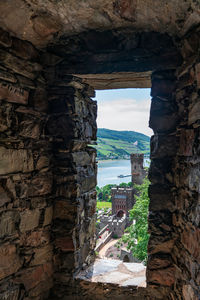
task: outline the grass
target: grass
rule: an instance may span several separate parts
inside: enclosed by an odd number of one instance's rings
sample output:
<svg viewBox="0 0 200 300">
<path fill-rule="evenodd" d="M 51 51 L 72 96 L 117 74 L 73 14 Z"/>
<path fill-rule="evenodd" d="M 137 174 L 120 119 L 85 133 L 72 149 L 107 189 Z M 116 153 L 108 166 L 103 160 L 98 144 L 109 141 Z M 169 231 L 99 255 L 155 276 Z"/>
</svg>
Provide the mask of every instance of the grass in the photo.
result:
<svg viewBox="0 0 200 300">
<path fill-rule="evenodd" d="M 97 201 L 97 209 L 107 208 L 111 208 L 112 204 L 111 202 L 103 202 Z"/>
</svg>

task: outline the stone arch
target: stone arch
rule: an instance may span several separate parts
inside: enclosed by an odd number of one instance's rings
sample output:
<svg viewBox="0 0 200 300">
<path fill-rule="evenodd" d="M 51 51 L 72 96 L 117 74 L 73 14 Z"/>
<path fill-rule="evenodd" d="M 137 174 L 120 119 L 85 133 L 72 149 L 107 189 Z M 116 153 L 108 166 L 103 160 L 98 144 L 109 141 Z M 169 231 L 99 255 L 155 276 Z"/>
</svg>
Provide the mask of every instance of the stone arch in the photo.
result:
<svg viewBox="0 0 200 300">
<path fill-rule="evenodd" d="M 124 212 L 122 209 L 118 210 L 116 217 L 117 216 L 119 218 L 121 218 L 126 214 L 125 211 Z"/>
<path fill-rule="evenodd" d="M 123 262 L 130 262 L 130 260 L 128 256 L 129 255 L 125 255 L 123 259 Z"/>
</svg>

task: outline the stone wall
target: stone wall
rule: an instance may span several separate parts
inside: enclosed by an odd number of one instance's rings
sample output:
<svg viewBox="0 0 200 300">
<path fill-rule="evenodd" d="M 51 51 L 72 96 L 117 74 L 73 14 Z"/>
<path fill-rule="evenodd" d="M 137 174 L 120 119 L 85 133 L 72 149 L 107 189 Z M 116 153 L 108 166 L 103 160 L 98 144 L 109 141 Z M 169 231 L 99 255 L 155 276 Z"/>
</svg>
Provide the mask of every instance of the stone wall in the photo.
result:
<svg viewBox="0 0 200 300">
<path fill-rule="evenodd" d="M 149 257 L 147 269 L 147 276 L 148 286 L 171 286 L 172 290 L 170 294 L 171 299 L 198 299 L 200 294 L 199 287 L 199 233 L 199 144 L 199 91 L 200 87 L 199 80 L 199 57 L 197 54 L 200 48 L 199 42 L 200 30 L 190 34 L 179 44 L 184 60 L 183 65 L 174 73 L 170 71 L 154 73 L 152 77 L 152 100 L 150 124 L 154 131 L 154 135 L 151 140 L 151 155 L 152 161 L 150 171 L 150 175 L 151 185 L 149 190 L 150 198 L 149 227 L 151 235 L 149 243 Z"/>
<path fill-rule="evenodd" d="M 87 145 L 96 139 L 96 102 L 90 99 L 90 95 L 94 96 L 94 91 L 86 85 L 81 83 L 81 80 L 71 76 L 60 77 L 56 75 L 53 81 L 49 81 L 48 95 L 49 107 L 49 117 L 47 125 L 47 135 L 51 140 L 52 144 L 53 166 L 53 190 L 52 195 L 54 199 L 54 208 L 52 230 L 52 239 L 55 251 L 54 254 L 54 288 L 52 294 L 53 299 L 58 298 L 63 299 L 63 295 L 73 284 L 73 275 L 85 265 L 90 264 L 94 259 L 94 252 L 96 237 L 96 175 L 97 171 L 96 166 L 96 150 Z"/>
<path fill-rule="evenodd" d="M 1 61 L 0 70 L 0 187 L 1 194 L 0 199 L 0 299 L 47 299 L 49 295 L 49 290 L 55 285 L 54 291 L 58 298 L 62 291 L 62 287 L 68 284 L 72 278 L 71 274 L 93 260 L 95 243 L 96 175 L 96 151 L 87 145 L 96 139 L 96 103 L 89 98 L 94 95 L 94 91 L 75 77 L 56 78 L 53 71 L 49 79 L 48 70 L 44 70 L 40 63 L 41 53 L 29 43 L 11 37 L 7 32 L 1 31 L 0 40 L 1 47 L 0 52 Z"/>
<path fill-rule="evenodd" d="M 149 33 L 141 33 L 127 38 L 123 44 L 124 33 L 111 31 L 111 38 L 115 32 L 117 40 L 123 41 L 118 46 L 122 47 L 123 51 L 119 48 L 115 52 L 115 42 L 111 43 L 110 48 L 96 49 L 90 49 L 91 58 L 88 57 L 88 48 L 97 37 L 93 31 L 71 39 L 71 45 L 63 38 L 61 48 L 58 44 L 48 48 L 54 55 L 43 55 L 29 43 L 10 36 L 7 32 L 0 30 L 0 102 L 0 236 L 0 299 L 30 299 L 41 300 L 46 298 L 57 299 L 80 299 L 84 299 L 107 297 L 130 295 L 130 299 L 173 299 L 196 300 L 199 296 L 199 188 L 199 113 L 200 81 L 199 50 L 200 30 L 196 28 L 181 40 L 175 39 L 176 47 L 168 35 Z M 83 75 L 91 73 L 122 72 L 130 71 L 133 65 L 133 72 L 152 72 L 152 100 L 150 124 L 154 131 L 154 135 L 151 140 L 150 194 L 149 230 L 151 234 L 149 245 L 149 258 L 147 268 L 147 289 L 132 288 L 125 291 L 115 287 L 96 284 L 89 286 L 84 282 L 73 282 L 73 275 L 94 260 L 95 232 L 96 175 L 95 150 L 87 145 L 96 139 L 96 103 L 89 98 L 94 95 L 93 89 L 74 76 L 65 75 L 75 71 Z M 117 64 L 108 65 L 110 50 L 111 57 Z M 62 58 L 55 55 L 58 48 L 62 53 Z M 102 41 L 103 33 L 98 32 L 99 41 Z M 125 52 L 127 52 L 127 62 L 123 62 Z M 169 43 L 171 51 L 164 51 Z M 164 42 L 159 44 L 161 36 Z M 177 48 L 182 53 L 183 63 L 180 54 Z M 81 54 L 84 45 L 84 56 Z M 156 43 L 152 42 L 153 35 Z M 149 36 L 149 45 L 146 41 Z"/>
<path fill-rule="evenodd" d="M 48 119 L 47 109 L 48 111 L 45 80 L 41 72 L 42 68 L 39 62 L 40 53 L 29 43 L 12 37 L 6 32 L 0 31 L 0 55 L 1 59 L 0 68 L 0 184 L 0 299 L 47 299 L 49 289 L 53 286 L 52 273 L 53 275 L 52 257 L 53 249 L 50 234 L 50 225 L 52 221 L 53 208 L 52 185 L 53 180 L 52 165 L 52 153 L 50 140 L 45 134 L 46 126 Z"/>
</svg>

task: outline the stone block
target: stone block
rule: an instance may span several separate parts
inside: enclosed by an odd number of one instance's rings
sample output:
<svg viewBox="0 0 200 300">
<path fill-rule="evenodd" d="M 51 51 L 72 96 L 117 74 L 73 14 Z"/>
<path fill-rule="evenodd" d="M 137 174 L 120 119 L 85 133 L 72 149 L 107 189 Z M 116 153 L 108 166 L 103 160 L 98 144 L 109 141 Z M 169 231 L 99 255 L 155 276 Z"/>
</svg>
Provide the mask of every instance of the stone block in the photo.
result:
<svg viewBox="0 0 200 300">
<path fill-rule="evenodd" d="M 195 72 L 197 84 L 197 88 L 200 89 L 200 63 L 198 63 L 195 67 Z"/>
<path fill-rule="evenodd" d="M 17 224 L 19 221 L 19 213 L 16 211 L 7 211 L 3 213 L 2 214 L 0 220 L 0 237 L 8 236 L 13 234 L 16 233 L 17 229 Z"/>
<path fill-rule="evenodd" d="M 162 96 L 166 97 L 170 96 L 173 92 L 175 88 L 175 85 L 176 81 L 174 80 L 175 81 L 164 79 L 155 79 L 157 80 L 152 80 L 151 96 L 153 97 L 158 96 Z"/>
<path fill-rule="evenodd" d="M 29 93 L 27 90 L 23 89 L 20 88 L 11 84 L 7 83 L 0 82 L 0 100 L 5 100 L 9 102 L 16 103 L 24 104 L 28 104 L 28 101 Z"/>
<path fill-rule="evenodd" d="M 24 59 L 31 60 L 35 60 L 40 57 L 38 52 L 31 43 L 23 40 L 21 40 L 17 38 L 13 37 L 12 42 L 12 51 L 15 55 L 23 58 Z"/>
<path fill-rule="evenodd" d="M 56 218 L 64 220 L 69 220 L 67 221 L 73 222 L 76 217 L 77 213 L 77 206 L 73 205 L 72 205 L 66 201 L 63 201 L 59 200 L 61 201 L 56 201 L 54 208 L 53 218 L 56 219 Z"/>
<path fill-rule="evenodd" d="M 200 120 L 200 101 L 195 102 L 192 106 L 190 106 L 189 110 L 188 121 L 188 125 L 191 125 Z"/>
<path fill-rule="evenodd" d="M 43 38 L 43 39 L 48 37 L 53 34 L 57 33 L 61 28 L 61 26 L 58 21 L 58 20 L 53 17 L 54 16 L 44 15 L 43 16 L 37 15 L 33 20 L 33 28 L 36 33 L 41 37 Z"/>
<path fill-rule="evenodd" d="M 50 164 L 49 157 L 44 155 L 43 155 L 41 156 L 40 156 L 37 162 L 36 167 L 37 170 L 40 170 L 44 168 L 48 168 Z"/>
<path fill-rule="evenodd" d="M 198 300 L 198 296 L 196 295 L 195 294 L 192 286 L 188 284 L 189 285 L 184 285 L 182 289 L 183 295 L 183 300 Z"/>
<path fill-rule="evenodd" d="M 20 245 L 26 247 L 34 247 L 43 246 L 49 243 L 50 241 L 50 233 L 47 231 L 39 230 L 41 231 L 36 231 L 28 233 L 24 233 L 20 235 Z"/>
<path fill-rule="evenodd" d="M 7 203 L 11 201 L 10 196 L 9 198 L 8 194 L 2 186 L 0 186 L 0 207 Z"/>
<path fill-rule="evenodd" d="M 152 269 L 150 270 L 157 269 L 163 269 L 168 267 L 173 264 L 172 263 L 171 256 L 166 254 L 164 254 L 160 253 L 162 254 L 150 255 L 148 258 L 148 269 Z"/>
<path fill-rule="evenodd" d="M 16 251 L 16 246 L 11 244 L 5 244 L 0 247 L 0 279 L 2 279 L 18 271 L 22 264 Z"/>
<path fill-rule="evenodd" d="M 184 129 L 186 130 L 181 130 L 180 139 L 180 145 L 179 149 L 178 154 L 184 156 L 192 156 L 193 154 L 193 146 L 195 138 L 195 131 L 192 129 Z"/>
<path fill-rule="evenodd" d="M 61 251 L 65 252 L 69 252 L 74 251 L 74 244 L 73 240 L 71 236 L 66 236 L 64 237 L 60 237 L 56 238 L 55 242 L 55 246 L 61 250 Z"/>
<path fill-rule="evenodd" d="M 12 37 L 11 39 L 10 34 L 2 29 L 0 29 L 0 44 L 4 47 L 10 47 L 12 44 Z"/>
<path fill-rule="evenodd" d="M 48 173 L 48 174 L 43 175 L 39 175 L 32 179 L 28 189 L 28 196 L 32 197 L 35 196 L 40 196 L 50 194 L 52 189 L 52 175 Z"/>
<path fill-rule="evenodd" d="M 170 187 L 168 187 L 165 185 L 158 184 L 154 184 L 149 186 L 149 194 L 150 200 L 149 207 L 149 211 L 154 211 L 167 210 L 172 211 L 175 209 L 174 202 L 174 198 L 171 191 Z"/>
<path fill-rule="evenodd" d="M 17 78 L 11 73 L 3 70 L 1 68 L 0 70 L 0 78 L 1 80 L 13 83 L 16 83 L 17 82 Z"/>
<path fill-rule="evenodd" d="M 0 175 L 3 175 L 11 173 L 24 172 L 30 172 L 34 170 L 33 161 L 33 159 L 31 151 L 27 150 L 19 149 L 21 150 L 9 149 L 5 148 L 1 146 L 0 149 Z"/>
<path fill-rule="evenodd" d="M 28 291 L 33 288 L 38 286 L 42 282 L 46 282 L 50 281 L 51 282 L 53 270 L 52 269 L 52 265 L 51 263 L 47 263 L 39 266 L 28 268 L 17 274 L 17 276 L 14 280 L 14 282 L 22 284 L 25 286 L 26 291 Z"/>
<path fill-rule="evenodd" d="M 181 235 L 181 241 L 183 245 L 192 256 L 196 259 L 199 264 L 200 262 L 200 253 L 199 249 L 200 233 L 200 229 L 198 228 L 187 228 L 189 229 L 185 229 Z"/>
<path fill-rule="evenodd" d="M 149 241 L 148 248 L 148 253 L 151 254 L 160 253 L 158 252 L 167 253 L 171 253 L 172 250 L 174 246 L 175 241 L 174 239 L 170 239 L 170 237 L 156 236 L 151 234 Z"/>
<path fill-rule="evenodd" d="M 3 300 L 18 300 L 19 298 L 19 288 L 12 289 L 8 288 L 10 289 L 4 292 L 0 293 L 0 299 Z"/>
<path fill-rule="evenodd" d="M 157 134 L 151 137 L 151 158 L 162 158 L 166 157 L 175 156 L 177 152 L 178 144 L 178 137 L 174 135 L 161 135 Z"/>
<path fill-rule="evenodd" d="M 52 259 L 52 246 L 50 245 L 46 245 L 46 246 L 34 250 L 34 254 L 33 258 L 30 263 L 30 266 L 41 265 L 51 261 Z"/>
<path fill-rule="evenodd" d="M 200 169 L 198 164 L 196 165 L 190 169 L 189 175 L 188 178 L 188 183 L 190 190 L 193 190 L 198 192 L 199 194 L 200 190 L 200 180 L 199 182 L 200 174 Z"/>
<path fill-rule="evenodd" d="M 48 206 L 45 210 L 44 219 L 43 226 L 47 226 L 47 225 L 51 224 L 53 216 L 53 208 L 51 205 L 49 208 Z"/>
<path fill-rule="evenodd" d="M 41 210 L 36 209 L 34 210 L 25 210 L 25 211 L 21 213 L 20 217 L 21 217 L 20 225 L 19 228 L 22 233 L 27 231 L 32 230 L 35 228 L 39 225 L 40 211 Z"/>
<path fill-rule="evenodd" d="M 48 106 L 47 93 L 45 89 L 46 88 L 43 88 L 37 87 L 35 91 L 31 94 L 31 105 L 33 105 L 34 109 L 38 111 L 46 113 L 48 110 Z"/>
<path fill-rule="evenodd" d="M 3 61 L 3 65 L 7 68 L 11 70 L 12 70 L 12 72 L 19 74 L 30 79 L 35 79 L 41 70 L 41 65 L 40 65 L 36 63 L 32 63 L 29 61 L 27 61 L 15 56 L 10 53 L 3 50 L 0 50 L 0 60 Z"/>
<path fill-rule="evenodd" d="M 91 162 L 91 158 L 87 152 L 76 152 L 72 153 L 72 155 L 73 159 L 76 164 L 76 165 L 81 166 L 86 166 L 90 164 Z"/>
<path fill-rule="evenodd" d="M 152 283 L 164 286 L 172 286 L 175 282 L 175 268 L 173 267 L 168 267 L 170 268 L 161 269 L 157 269 L 153 271 L 147 269 L 147 281 L 148 283 Z"/>
<path fill-rule="evenodd" d="M 26 138 L 30 138 L 32 139 L 39 140 L 41 137 L 42 127 L 41 122 L 40 120 L 29 115 L 30 116 L 23 117 L 21 119 L 20 117 L 21 121 L 19 121 L 18 132 L 19 136 Z"/>
<path fill-rule="evenodd" d="M 160 97 L 155 97 L 152 99 L 150 113 L 149 127 L 153 129 L 155 131 L 153 132 L 163 133 L 167 133 L 172 132 L 175 130 L 176 126 L 178 123 L 179 117 L 177 112 L 177 108 L 174 102 L 173 101 L 169 101 Z"/>
</svg>

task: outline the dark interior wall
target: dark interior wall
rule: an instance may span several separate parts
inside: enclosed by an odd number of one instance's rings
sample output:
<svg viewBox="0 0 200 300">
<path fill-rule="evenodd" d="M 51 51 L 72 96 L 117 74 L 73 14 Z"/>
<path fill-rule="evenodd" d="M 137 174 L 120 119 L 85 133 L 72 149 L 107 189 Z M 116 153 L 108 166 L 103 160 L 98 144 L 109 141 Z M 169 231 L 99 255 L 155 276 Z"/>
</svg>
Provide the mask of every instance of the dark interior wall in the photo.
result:
<svg viewBox="0 0 200 300">
<path fill-rule="evenodd" d="M 54 178 L 53 187 L 54 209 L 53 215 L 52 234 L 52 240 L 54 247 L 54 287 L 51 294 L 52 299 L 63 299 L 76 292 L 72 287 L 75 273 L 85 266 L 91 264 L 94 260 L 96 217 L 95 213 L 96 209 L 96 176 L 97 172 L 96 163 L 96 150 L 88 145 L 96 140 L 96 119 L 97 109 L 96 102 L 89 97 L 94 95 L 94 91 L 84 84 L 78 79 L 71 76 L 62 77 L 57 74 L 53 81 L 49 82 L 48 96 L 49 106 L 49 119 L 47 125 L 47 133 L 52 140 L 52 149 L 54 170 L 53 171 Z"/>
<path fill-rule="evenodd" d="M 150 117 L 150 125 L 154 131 L 154 135 L 151 140 L 151 155 L 152 161 L 150 171 L 150 175 L 151 185 L 149 190 L 150 198 L 149 228 L 151 235 L 149 246 L 149 255 L 147 277 L 150 286 L 155 285 L 168 285 L 172 287 L 170 295 L 174 299 L 198 299 L 200 294 L 199 287 L 199 265 L 200 261 L 199 250 L 199 163 L 199 93 L 200 86 L 199 75 L 199 51 L 200 47 L 199 40 L 200 32 L 197 28 L 197 32 L 192 32 L 185 37 L 178 46 L 184 59 L 183 64 L 178 68 L 174 74 L 170 72 L 154 73 L 152 77 L 152 101 Z"/>
</svg>

